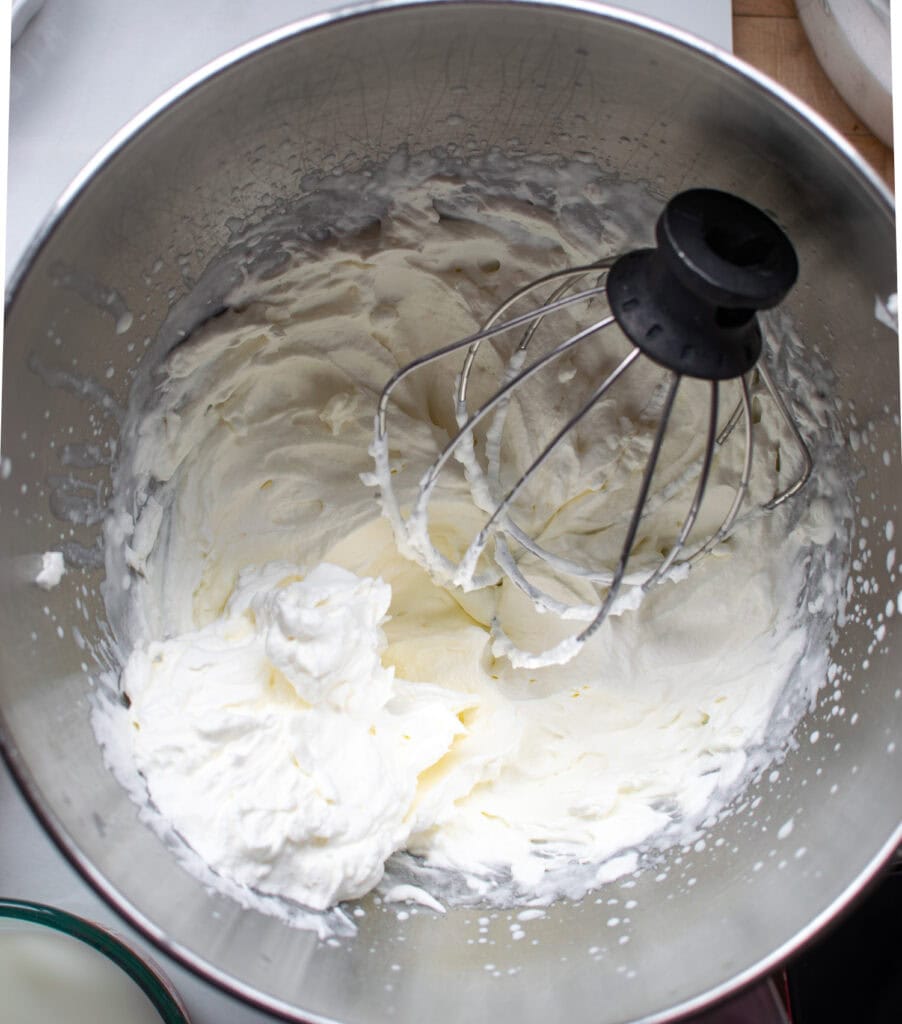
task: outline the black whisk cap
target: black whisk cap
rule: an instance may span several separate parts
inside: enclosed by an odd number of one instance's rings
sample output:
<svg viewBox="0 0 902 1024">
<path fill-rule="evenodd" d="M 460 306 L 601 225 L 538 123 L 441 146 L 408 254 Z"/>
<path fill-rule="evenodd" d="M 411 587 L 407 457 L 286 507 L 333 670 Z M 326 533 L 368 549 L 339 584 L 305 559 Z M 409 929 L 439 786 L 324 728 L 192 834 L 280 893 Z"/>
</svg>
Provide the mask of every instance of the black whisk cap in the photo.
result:
<svg viewBox="0 0 902 1024">
<path fill-rule="evenodd" d="M 782 230 L 761 210 L 736 196 L 715 190 L 697 189 L 678 194 L 668 202 L 656 225 L 657 248 L 635 251 L 618 258 L 609 272 L 606 287 L 612 313 L 631 342 L 652 360 L 678 373 L 706 380 L 728 380 L 752 370 L 760 355 L 762 342 L 756 312 L 776 306 L 792 288 L 798 275 L 798 261 L 792 245 Z"/>
</svg>

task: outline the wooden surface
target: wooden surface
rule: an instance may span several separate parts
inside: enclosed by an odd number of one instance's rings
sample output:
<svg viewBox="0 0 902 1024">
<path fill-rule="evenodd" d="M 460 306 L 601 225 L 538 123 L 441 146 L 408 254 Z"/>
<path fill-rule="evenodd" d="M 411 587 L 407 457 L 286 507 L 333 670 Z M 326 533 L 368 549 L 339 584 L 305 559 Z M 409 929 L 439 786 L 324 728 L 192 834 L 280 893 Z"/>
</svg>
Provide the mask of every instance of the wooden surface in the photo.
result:
<svg viewBox="0 0 902 1024">
<path fill-rule="evenodd" d="M 770 76 L 797 95 L 823 116 L 852 143 L 889 186 L 894 190 L 894 171 L 893 152 L 875 137 L 848 106 L 833 86 L 820 66 L 798 19 L 793 0 L 732 0 L 734 53 Z"/>
</svg>

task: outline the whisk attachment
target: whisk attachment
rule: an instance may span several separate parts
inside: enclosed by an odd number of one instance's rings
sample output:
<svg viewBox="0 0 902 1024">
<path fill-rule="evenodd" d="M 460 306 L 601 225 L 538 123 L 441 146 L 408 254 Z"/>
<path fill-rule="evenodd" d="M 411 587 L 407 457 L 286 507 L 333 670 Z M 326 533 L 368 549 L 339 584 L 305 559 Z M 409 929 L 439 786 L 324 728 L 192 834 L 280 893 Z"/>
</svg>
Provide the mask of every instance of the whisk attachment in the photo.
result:
<svg viewBox="0 0 902 1024">
<path fill-rule="evenodd" d="M 685 573 L 731 532 L 750 486 L 754 443 L 750 377 L 755 373 L 771 397 L 799 453 L 802 469 L 797 479 L 764 504 L 774 509 L 800 490 L 810 475 L 813 462 L 800 431 L 760 357 L 764 340 L 757 312 L 778 306 L 796 281 L 798 266 L 795 251 L 783 231 L 759 209 L 731 194 L 697 188 L 672 197 L 656 222 L 656 246 L 548 275 L 526 286 L 502 303 L 479 332 L 449 344 L 401 368 L 386 385 L 379 400 L 372 451 L 383 510 L 392 525 L 401 552 L 421 564 L 438 582 L 470 591 L 507 579 L 527 595 L 537 609 L 586 624 L 580 631 L 542 652 L 523 651 L 505 634 L 499 622 L 492 623 L 492 651 L 520 668 L 562 663 L 573 657 L 615 609 L 633 606 L 661 579 Z M 515 499 L 560 444 L 644 357 L 669 372 L 656 428 L 615 565 L 594 568 L 552 551 L 521 528 L 511 515 Z M 580 409 L 557 431 L 512 485 L 502 486 L 502 436 L 509 403 L 520 387 L 570 351 L 616 324 L 633 347 L 594 388 Z M 407 376 L 460 350 L 466 354 L 455 384 L 455 412 L 458 429 L 422 476 L 411 504 L 403 511 L 394 487 L 389 456 L 388 411 L 393 392 Z M 653 495 L 652 486 L 682 378 L 708 381 L 708 410 L 704 446 L 691 499 L 674 542 L 652 570 L 628 572 L 641 521 L 669 495 Z M 428 507 L 440 476 L 452 459 L 462 465 L 472 500 L 488 517 L 460 557 L 451 558 L 437 550 L 429 534 Z M 745 450 L 733 499 L 719 527 L 687 554 L 685 549 L 702 507 L 716 451 L 742 422 Z M 524 331 L 507 364 L 497 391 L 473 413 L 468 408 L 469 383 L 476 355 L 485 341 L 520 328 Z M 607 308 L 528 364 L 529 347 L 540 325 L 580 305 L 589 308 L 606 298 Z M 553 572 L 591 586 L 596 601 L 565 600 L 536 583 L 522 568 L 527 555 Z M 740 398 L 724 427 L 719 429 L 721 384 L 738 379 Z M 537 291 L 547 295 L 544 304 L 516 316 L 509 312 Z M 482 460 L 477 455 L 474 431 L 488 422 Z M 587 276 L 597 281 L 580 289 Z M 489 566 L 484 556 L 491 545 Z"/>
</svg>

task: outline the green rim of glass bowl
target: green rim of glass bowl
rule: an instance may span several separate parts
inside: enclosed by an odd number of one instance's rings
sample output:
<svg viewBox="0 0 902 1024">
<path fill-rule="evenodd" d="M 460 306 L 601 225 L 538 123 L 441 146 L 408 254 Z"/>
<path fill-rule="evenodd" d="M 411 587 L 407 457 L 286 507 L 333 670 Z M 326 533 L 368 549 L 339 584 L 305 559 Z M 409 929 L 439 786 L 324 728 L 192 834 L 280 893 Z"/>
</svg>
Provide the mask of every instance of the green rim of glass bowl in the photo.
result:
<svg viewBox="0 0 902 1024">
<path fill-rule="evenodd" d="M 105 929 L 86 920 L 56 908 L 34 902 L 0 898 L 0 918 L 18 920 L 40 925 L 76 938 L 104 955 L 118 966 L 142 989 L 165 1024 L 190 1024 L 185 1012 L 158 973 L 133 950 Z"/>
</svg>

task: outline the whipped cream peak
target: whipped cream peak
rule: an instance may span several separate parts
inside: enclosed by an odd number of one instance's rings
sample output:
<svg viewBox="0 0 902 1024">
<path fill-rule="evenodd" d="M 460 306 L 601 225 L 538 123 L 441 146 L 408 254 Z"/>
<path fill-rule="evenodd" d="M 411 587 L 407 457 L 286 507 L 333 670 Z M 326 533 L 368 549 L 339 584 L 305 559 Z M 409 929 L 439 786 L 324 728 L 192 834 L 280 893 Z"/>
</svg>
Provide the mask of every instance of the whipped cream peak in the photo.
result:
<svg viewBox="0 0 902 1024">
<path fill-rule="evenodd" d="M 243 570 L 224 614 L 203 627 L 134 651 L 125 668 L 122 685 L 129 696 L 135 761 L 147 780 L 151 798 L 209 865 L 255 891 L 280 894 L 318 911 L 368 891 L 381 879 L 387 857 L 405 844 L 416 821 L 417 777 L 441 759 L 465 730 L 458 716 L 469 700 L 429 684 L 413 692 L 379 661 L 385 639 L 381 626 L 391 589 L 379 580 L 362 578 L 328 563 L 306 574 L 300 566 L 275 563 Z"/>
<path fill-rule="evenodd" d="M 273 666 L 283 674 L 300 698 L 310 704 L 329 703 L 336 707 L 356 711 L 381 708 L 390 697 L 393 671 L 382 667 L 380 656 L 386 642 L 382 628 L 391 599 L 391 589 L 382 580 L 358 577 L 339 566 L 321 563 L 302 579 L 283 577 L 273 589 L 260 589 L 249 603 L 263 636 L 266 655 Z M 277 566 L 264 571 L 268 577 L 289 571 L 284 566 Z M 369 681 L 363 690 L 359 684 L 361 678 Z"/>
</svg>

